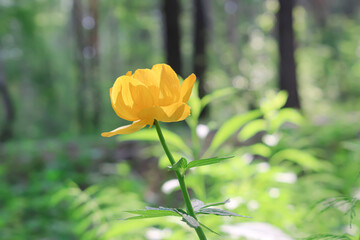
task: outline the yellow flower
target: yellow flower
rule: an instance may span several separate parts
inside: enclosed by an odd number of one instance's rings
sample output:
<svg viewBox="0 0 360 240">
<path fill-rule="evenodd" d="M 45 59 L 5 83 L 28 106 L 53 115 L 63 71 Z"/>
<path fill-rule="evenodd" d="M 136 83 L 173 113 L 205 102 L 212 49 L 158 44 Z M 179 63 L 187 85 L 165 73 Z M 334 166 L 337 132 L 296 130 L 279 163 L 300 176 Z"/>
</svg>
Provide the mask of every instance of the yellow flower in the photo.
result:
<svg viewBox="0 0 360 240">
<path fill-rule="evenodd" d="M 133 75 L 130 71 L 124 76 L 117 78 L 113 86 L 110 90 L 110 97 L 113 109 L 119 117 L 129 121 L 134 121 L 131 125 L 122 126 L 109 132 L 105 132 L 101 134 L 104 137 L 110 137 L 119 134 L 127 134 L 135 132 L 143 128 L 147 125 L 152 126 L 155 119 L 164 122 L 173 122 L 182 121 L 190 115 L 190 107 L 187 105 L 196 77 L 193 73 L 185 79 L 181 86 L 177 75 L 169 65 L 163 64 L 158 64 L 149 69 L 137 69 Z"/>
</svg>

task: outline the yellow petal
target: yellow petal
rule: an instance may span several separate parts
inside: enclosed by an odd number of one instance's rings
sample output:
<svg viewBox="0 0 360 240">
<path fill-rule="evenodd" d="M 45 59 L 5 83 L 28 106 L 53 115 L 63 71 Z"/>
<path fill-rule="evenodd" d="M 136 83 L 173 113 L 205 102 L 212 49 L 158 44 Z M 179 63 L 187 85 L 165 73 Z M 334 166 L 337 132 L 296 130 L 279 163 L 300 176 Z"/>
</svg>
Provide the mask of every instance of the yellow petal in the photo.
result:
<svg viewBox="0 0 360 240">
<path fill-rule="evenodd" d="M 190 107 L 185 103 L 181 103 L 183 102 L 179 103 L 176 103 L 169 106 L 164 107 L 160 107 L 166 115 L 166 118 L 158 119 L 157 120 L 165 122 L 174 122 L 181 121 L 187 118 L 190 114 Z"/>
<path fill-rule="evenodd" d="M 126 76 L 131 76 L 132 75 L 132 71 L 128 71 L 126 74 Z"/>
<path fill-rule="evenodd" d="M 142 110 L 153 106 L 154 104 L 153 97 L 150 91 L 147 86 L 139 84 L 135 85 L 132 81 L 129 85 L 129 89 L 131 94 L 131 97 L 134 102 L 132 110 L 136 114 Z"/>
<path fill-rule="evenodd" d="M 187 103 L 189 99 L 192 92 L 192 89 L 195 82 L 196 78 L 195 74 L 191 74 L 188 78 L 186 78 L 182 84 L 180 94 L 180 101 Z"/>
<path fill-rule="evenodd" d="M 145 122 L 146 122 L 151 125 L 153 123 L 154 119 L 158 119 L 156 117 L 160 115 L 165 116 L 166 116 L 165 114 L 159 106 L 155 106 L 148 108 L 144 109 L 138 113 L 138 118 Z"/>
<path fill-rule="evenodd" d="M 148 69 L 137 69 L 132 77 L 140 81 L 144 84 L 146 85 L 150 92 L 153 97 L 154 104 L 157 105 L 159 104 L 159 100 L 158 102 L 159 96 L 159 91 L 160 77 L 155 74 L 152 70 Z"/>
<path fill-rule="evenodd" d="M 128 134 L 133 133 L 145 127 L 146 125 L 147 124 L 140 120 L 134 122 L 130 125 L 123 126 L 113 130 L 109 132 L 105 132 L 101 133 L 101 136 L 106 137 L 111 137 L 115 135 L 122 134 Z"/>
<path fill-rule="evenodd" d="M 113 109 L 119 117 L 129 121 L 133 121 L 138 120 L 136 114 L 132 111 L 132 107 L 133 103 L 131 96 L 129 98 L 128 94 L 124 94 L 126 95 L 124 96 L 128 96 L 127 98 L 126 104 L 123 96 L 123 89 L 128 77 L 123 76 L 118 78 L 115 82 L 113 86 L 110 90 L 110 97 Z"/>
<path fill-rule="evenodd" d="M 133 121 L 138 119 L 131 111 L 128 107 L 127 109 L 126 107 L 121 100 L 121 98 L 118 99 L 121 101 L 115 102 L 112 101 L 113 98 L 109 98 L 111 99 L 111 103 L 113 108 L 115 112 L 119 117 L 129 121 Z M 110 89 L 110 97 L 112 94 L 112 89 Z"/>
<path fill-rule="evenodd" d="M 152 70 L 154 71 L 155 75 L 159 75 L 160 72 L 160 82 L 159 89 L 160 87 L 159 98 L 159 105 L 164 106 L 172 104 L 178 101 L 180 97 L 180 83 L 176 73 L 174 71 L 169 65 L 165 64 L 158 64 L 153 66 Z"/>
<path fill-rule="evenodd" d="M 163 107 L 159 106 L 154 106 L 150 108 L 145 109 L 140 112 L 139 112 L 138 116 L 142 121 L 146 122 L 151 125 L 155 119 L 159 121 L 166 122 L 174 122 L 181 121 L 188 117 L 190 114 L 190 108 L 187 104 L 180 102 L 167 106 Z"/>
<path fill-rule="evenodd" d="M 148 69 L 137 69 L 132 77 L 142 82 L 143 83 L 148 86 L 152 85 L 157 86 L 159 86 L 160 82 L 160 78 L 158 77 L 157 76 L 152 70 Z"/>
</svg>

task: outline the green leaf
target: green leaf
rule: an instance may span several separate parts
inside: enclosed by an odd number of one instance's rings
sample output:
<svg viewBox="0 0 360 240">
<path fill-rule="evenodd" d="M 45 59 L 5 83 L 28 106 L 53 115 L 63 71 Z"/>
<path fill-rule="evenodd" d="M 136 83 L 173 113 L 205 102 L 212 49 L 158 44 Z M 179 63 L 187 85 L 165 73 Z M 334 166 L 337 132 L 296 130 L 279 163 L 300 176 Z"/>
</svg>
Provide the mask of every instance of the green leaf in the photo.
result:
<svg viewBox="0 0 360 240">
<path fill-rule="evenodd" d="M 193 199 L 191 202 L 192 208 L 193 206 L 194 211 L 198 211 L 199 210 L 204 206 L 205 206 L 204 202 L 201 202 L 203 201 L 197 199 Z"/>
<path fill-rule="evenodd" d="M 251 111 L 246 114 L 233 117 L 222 125 L 222 127 L 218 130 L 213 139 L 207 152 L 208 156 L 214 152 L 231 136 L 236 132 L 246 123 L 261 116 L 262 115 L 260 111 L 258 110 L 253 110 L 255 111 Z"/>
<path fill-rule="evenodd" d="M 180 214 L 183 218 L 182 220 L 190 226 L 190 227 L 195 228 L 199 227 L 200 225 L 200 224 L 196 219 L 189 215 L 184 212 L 183 210 L 177 209 L 178 214 Z"/>
<path fill-rule="evenodd" d="M 262 156 L 266 158 L 268 158 L 270 157 L 272 152 L 271 148 L 266 145 L 262 143 L 257 143 L 255 144 L 250 146 L 249 149 L 250 153 L 256 155 Z"/>
<path fill-rule="evenodd" d="M 194 218 L 186 213 L 185 211 L 181 209 L 172 208 L 158 207 L 160 208 L 145 207 L 147 208 L 143 210 L 139 210 L 125 211 L 126 212 L 134 214 L 137 214 L 138 216 L 131 217 L 123 219 L 124 220 L 131 220 L 149 218 L 153 218 L 169 216 L 173 216 L 182 217 L 182 220 L 187 223 L 190 227 L 195 228 L 199 227 L 200 223 Z"/>
<path fill-rule="evenodd" d="M 144 129 L 131 134 L 119 135 L 117 139 L 121 141 L 151 141 L 158 142 L 159 140 L 156 130 L 154 128 L 152 129 Z M 190 155 L 192 154 L 192 150 L 187 146 L 180 136 L 164 128 L 162 128 L 162 131 L 167 143 L 168 144 L 173 148 L 177 150 L 185 153 Z"/>
<path fill-rule="evenodd" d="M 131 220 L 138 219 L 151 218 L 169 216 L 181 216 L 177 211 L 171 208 L 166 208 L 162 207 L 156 208 L 146 207 L 146 209 L 142 210 L 138 210 L 124 211 L 126 212 L 134 214 L 136 214 L 139 216 L 135 216 L 123 219 L 124 220 Z"/>
<path fill-rule="evenodd" d="M 201 209 L 210 207 L 215 206 L 223 205 L 229 202 L 230 200 L 228 199 L 222 202 L 219 202 L 207 204 L 205 205 L 202 201 L 197 199 L 193 199 L 191 202 L 192 205 L 195 212 L 200 211 Z"/>
<path fill-rule="evenodd" d="M 285 91 L 281 91 L 277 93 L 277 94 L 272 91 L 270 91 L 266 93 L 266 97 L 265 101 L 262 101 L 260 105 L 260 109 L 265 115 L 275 110 L 278 110 L 282 108 L 286 103 L 288 96 L 287 92 Z"/>
<path fill-rule="evenodd" d="M 186 169 L 189 169 L 195 167 L 203 166 L 208 165 L 215 164 L 230 158 L 232 158 L 235 156 L 232 156 L 228 157 L 216 157 L 205 159 L 196 160 L 189 162 Z"/>
<path fill-rule="evenodd" d="M 285 160 L 291 161 L 298 164 L 299 165 L 304 168 L 315 171 L 325 170 L 329 170 L 329 167 L 331 170 L 332 165 L 324 161 L 321 161 L 312 155 L 304 151 L 297 149 L 286 149 L 281 151 L 280 151 L 273 155 L 270 161 L 272 164 L 277 165 L 281 162 Z"/>
<path fill-rule="evenodd" d="M 215 206 L 223 205 L 231 201 L 229 200 L 231 199 L 228 199 L 222 202 L 219 202 L 207 204 L 202 207 L 202 208 L 206 208 L 210 207 Z"/>
<path fill-rule="evenodd" d="M 185 175 L 184 174 L 187 169 L 188 163 L 187 165 L 187 160 L 185 158 L 181 157 L 179 161 L 174 164 L 175 165 L 168 167 L 171 169 L 175 171 L 179 171 L 181 175 Z"/>
<path fill-rule="evenodd" d="M 163 154 L 159 159 L 159 160 L 158 164 L 160 168 L 166 169 L 169 168 L 170 163 L 167 155 L 165 154 Z M 176 159 L 180 159 L 182 156 L 182 154 L 175 151 L 173 151 L 172 154 L 175 160 Z"/>
<path fill-rule="evenodd" d="M 200 222 L 199 223 L 200 225 L 209 231 L 219 236 L 220 236 L 220 234 L 211 229 L 205 225 Z"/>
<path fill-rule="evenodd" d="M 200 99 L 198 95 L 198 84 L 197 81 L 194 85 L 193 89 L 192 94 L 188 102 L 188 104 L 191 108 L 191 117 L 186 120 L 188 121 L 192 121 L 192 123 L 193 123 L 197 122 L 201 112 L 201 103 Z"/>
<path fill-rule="evenodd" d="M 218 98 L 220 98 L 224 96 L 228 96 L 233 94 L 237 91 L 239 91 L 236 89 L 231 87 L 229 88 L 225 88 L 213 91 L 213 92 L 205 96 L 201 99 L 201 107 L 203 108 L 212 101 Z"/>
<path fill-rule="evenodd" d="M 272 133 L 276 131 L 286 122 L 292 123 L 298 125 L 304 124 L 305 120 L 304 118 L 298 110 L 290 108 L 284 108 L 283 110 L 282 108 L 274 118 L 270 120 L 270 130 L 269 128 L 270 133 Z"/>
<path fill-rule="evenodd" d="M 250 217 L 249 217 L 237 214 L 226 210 L 215 208 L 203 208 L 195 213 L 200 214 L 210 214 L 222 216 L 234 216 L 248 218 L 252 218 Z"/>
<path fill-rule="evenodd" d="M 239 140 L 241 141 L 245 141 L 252 137 L 257 133 L 261 131 L 266 131 L 267 129 L 267 125 L 265 120 L 263 119 L 256 119 L 245 125 L 243 129 L 239 132 L 238 137 Z"/>
</svg>

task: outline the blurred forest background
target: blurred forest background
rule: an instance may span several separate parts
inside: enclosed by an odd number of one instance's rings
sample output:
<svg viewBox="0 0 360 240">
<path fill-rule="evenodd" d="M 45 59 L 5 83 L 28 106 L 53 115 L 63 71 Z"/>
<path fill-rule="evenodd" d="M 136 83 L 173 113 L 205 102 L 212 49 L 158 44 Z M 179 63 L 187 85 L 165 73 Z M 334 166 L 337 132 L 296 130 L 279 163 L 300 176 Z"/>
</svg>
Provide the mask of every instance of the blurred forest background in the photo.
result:
<svg viewBox="0 0 360 240">
<path fill-rule="evenodd" d="M 257 239 L 250 229 L 259 234 L 268 231 L 260 240 L 278 234 L 274 239 L 360 239 L 359 201 L 360 143 L 360 2 L 356 0 L 191 0 L 164 0 L 152 1 L 130 0 L 62 0 L 56 1 L 34 0 L 0 0 L 0 177 L 0 239 L 176 239 L 195 238 L 191 230 L 172 220 L 129 221 L 125 222 L 116 220 L 125 216 L 124 210 L 139 209 L 145 206 L 168 206 L 181 200 L 181 194 L 170 184 L 174 174 L 168 171 L 159 144 L 143 130 L 132 136 L 105 139 L 100 137 L 101 132 L 111 130 L 126 123 L 114 114 L 109 99 L 109 89 L 117 77 L 140 68 L 151 68 L 154 64 L 166 62 L 183 78 L 194 72 L 198 78 L 198 93 L 194 92 L 190 105 L 195 113 L 187 123 L 165 124 L 173 151 L 194 160 L 202 155 L 237 156 L 219 166 L 205 167 L 189 174 L 188 179 L 192 197 L 208 202 L 232 199 L 225 207 L 253 219 L 207 217 L 202 221 L 224 236 L 211 235 L 210 239 Z M 199 104 L 205 109 L 197 111 Z"/>
</svg>

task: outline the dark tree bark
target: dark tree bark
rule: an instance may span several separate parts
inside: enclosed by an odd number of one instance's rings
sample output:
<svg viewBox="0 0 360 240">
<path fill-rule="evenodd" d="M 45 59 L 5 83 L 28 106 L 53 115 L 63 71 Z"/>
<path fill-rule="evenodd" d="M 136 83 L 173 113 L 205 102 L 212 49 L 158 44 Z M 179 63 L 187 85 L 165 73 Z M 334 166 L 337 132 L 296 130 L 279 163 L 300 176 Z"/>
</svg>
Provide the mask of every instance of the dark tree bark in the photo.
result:
<svg viewBox="0 0 360 240">
<path fill-rule="evenodd" d="M 0 60 L 0 94 L 3 103 L 5 116 L 4 120 L 4 124 L 1 130 L 0 135 L 0 142 L 3 142 L 11 138 L 13 134 L 13 129 L 12 127 L 15 119 L 15 115 L 14 106 L 10 96 L 6 82 L 5 74 L 2 67 L 2 63 Z"/>
<path fill-rule="evenodd" d="M 204 81 L 206 66 L 206 49 L 208 33 L 208 20 L 206 2 L 208 0 L 194 0 L 194 20 L 195 24 L 194 33 L 194 43 L 193 64 L 193 68 L 195 74 L 199 80 L 199 96 L 202 97 L 207 94 L 206 93 L 204 85 Z"/>
<path fill-rule="evenodd" d="M 285 107 L 300 108 L 300 103 L 298 93 L 296 73 L 296 65 L 294 56 L 295 48 L 294 40 L 293 19 L 292 13 L 294 5 L 294 0 L 279 0 L 280 6 L 277 16 L 278 20 L 278 41 L 280 57 L 279 70 L 280 71 L 279 78 L 279 86 L 281 90 L 285 90 L 288 92 L 289 96 Z"/>
<path fill-rule="evenodd" d="M 314 13 L 314 17 L 322 28 L 325 28 L 327 23 L 327 18 L 328 14 L 327 9 L 327 4 L 326 0 L 314 0 L 309 2 L 313 5 L 312 8 Z"/>
<path fill-rule="evenodd" d="M 77 114 L 78 124 L 81 132 L 87 127 L 86 106 L 86 96 L 87 88 L 86 73 L 86 69 L 85 60 L 83 52 L 85 48 L 85 38 L 83 29 L 82 25 L 83 13 L 82 5 L 80 0 L 74 0 L 73 3 L 72 15 L 73 19 L 73 28 L 76 41 L 76 62 L 78 69 L 77 97 Z"/>
<path fill-rule="evenodd" d="M 73 0 L 73 19 L 74 33 L 76 41 L 76 61 L 78 68 L 77 104 L 78 125 L 81 131 L 87 130 L 99 127 L 101 118 L 101 95 L 99 83 L 99 35 L 98 31 L 99 27 L 99 0 L 86 0 L 87 5 L 83 6 L 81 0 Z"/>
<path fill-rule="evenodd" d="M 181 42 L 180 29 L 179 19 L 180 13 L 180 5 L 178 0 L 163 0 L 163 12 L 165 28 L 165 36 L 166 56 L 167 62 L 174 70 L 178 74 L 182 76 L 182 68 L 181 53 L 180 40 Z"/>
<path fill-rule="evenodd" d="M 92 100 L 93 104 L 93 108 L 92 121 L 93 125 L 96 129 L 100 126 L 101 106 L 101 95 L 99 83 L 100 79 L 99 78 L 99 40 L 98 33 L 99 19 L 98 14 L 99 16 L 99 11 L 98 0 L 90 0 L 90 15 L 94 21 L 94 27 L 90 31 L 90 37 L 89 35 L 90 40 L 89 45 L 93 52 L 93 54 L 90 59 L 90 63 L 89 76 L 91 80 Z"/>
</svg>

